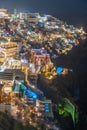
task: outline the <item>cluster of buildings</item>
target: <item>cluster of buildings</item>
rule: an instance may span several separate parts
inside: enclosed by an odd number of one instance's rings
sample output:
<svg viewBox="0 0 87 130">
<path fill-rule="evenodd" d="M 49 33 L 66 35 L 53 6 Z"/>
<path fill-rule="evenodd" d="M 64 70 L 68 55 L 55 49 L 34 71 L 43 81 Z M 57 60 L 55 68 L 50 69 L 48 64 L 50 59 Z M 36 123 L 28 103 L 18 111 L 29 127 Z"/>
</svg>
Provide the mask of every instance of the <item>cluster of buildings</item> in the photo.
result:
<svg viewBox="0 0 87 130">
<path fill-rule="evenodd" d="M 45 76 L 49 77 L 53 77 L 56 73 L 60 73 L 65 71 L 61 68 L 57 68 L 57 72 L 55 68 L 53 63 L 51 61 L 52 58 L 57 58 L 61 54 L 67 54 L 68 51 L 72 49 L 72 47 L 79 44 L 79 38 L 84 39 L 86 35 L 86 34 L 82 28 L 80 29 L 76 28 L 72 26 L 69 26 L 65 23 L 50 15 L 41 15 L 38 13 L 17 13 L 15 9 L 14 14 L 9 13 L 7 9 L 0 9 L 0 63 L 0 110 L 9 111 L 15 119 L 19 119 L 23 122 L 27 121 L 33 125 L 37 126 L 38 124 L 37 122 L 41 120 L 42 118 L 45 125 L 46 123 L 43 117 L 49 117 L 53 118 L 52 105 L 52 101 L 45 98 L 43 92 L 39 90 L 37 85 L 38 73 L 44 73 L 46 72 Z M 29 112 L 28 116 L 27 112 Z M 36 122 L 36 124 L 33 123 Z"/>
</svg>

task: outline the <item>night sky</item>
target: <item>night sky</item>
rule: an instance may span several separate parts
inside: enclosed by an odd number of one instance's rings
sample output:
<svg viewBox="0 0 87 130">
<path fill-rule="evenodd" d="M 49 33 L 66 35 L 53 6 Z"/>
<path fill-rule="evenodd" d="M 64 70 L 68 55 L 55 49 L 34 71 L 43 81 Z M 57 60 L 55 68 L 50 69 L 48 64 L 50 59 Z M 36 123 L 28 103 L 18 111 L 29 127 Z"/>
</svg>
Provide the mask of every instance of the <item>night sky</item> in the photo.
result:
<svg viewBox="0 0 87 130">
<path fill-rule="evenodd" d="M 87 21 L 87 0 L 0 0 L 0 7 L 3 8 L 8 8 L 9 10 L 13 10 L 15 8 L 19 10 L 20 11 L 28 12 L 26 11 L 34 12 L 38 12 L 46 14 L 51 14 L 72 24 L 74 24 L 74 23 L 79 26 L 80 24 L 82 25 L 86 25 Z"/>
</svg>

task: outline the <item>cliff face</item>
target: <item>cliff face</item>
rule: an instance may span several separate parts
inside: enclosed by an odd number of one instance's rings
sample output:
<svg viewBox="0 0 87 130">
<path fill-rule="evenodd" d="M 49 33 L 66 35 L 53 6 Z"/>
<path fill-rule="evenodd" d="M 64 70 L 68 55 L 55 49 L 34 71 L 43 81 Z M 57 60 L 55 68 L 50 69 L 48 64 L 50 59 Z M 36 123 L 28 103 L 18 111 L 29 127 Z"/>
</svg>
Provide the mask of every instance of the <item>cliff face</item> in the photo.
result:
<svg viewBox="0 0 87 130">
<path fill-rule="evenodd" d="M 60 98 L 64 98 L 66 97 L 70 99 L 71 100 L 73 100 L 74 90 L 78 83 L 77 82 L 77 78 L 73 72 L 69 71 L 66 75 L 58 75 L 53 79 L 50 80 L 46 79 L 44 75 L 39 75 L 38 81 L 39 85 L 38 85 L 41 90 L 43 91 L 46 96 L 47 97 L 51 99 L 52 99 L 53 102 L 58 103 L 58 102 Z"/>
<path fill-rule="evenodd" d="M 46 97 L 51 98 L 54 103 L 58 103 L 59 100 L 60 102 L 61 97 L 66 97 L 77 104 L 79 109 L 79 121 L 76 130 L 83 128 L 85 129 L 87 125 L 87 39 L 85 42 L 81 41 L 81 43 L 80 45 L 73 48 L 66 56 L 64 55 L 60 56 L 58 59 L 53 61 L 56 66 L 61 66 L 65 68 L 71 69 L 74 71 L 69 71 L 67 75 L 59 75 L 54 78 L 55 79 L 50 80 L 46 79 L 44 75 L 39 75 L 38 81 L 38 85 L 41 90 L 43 91 L 46 96 Z M 66 119 L 65 123 L 65 125 L 67 121 Z"/>
<path fill-rule="evenodd" d="M 84 41 L 81 41 L 81 44 L 80 44 L 72 49 L 68 54 L 69 55 L 63 55 L 59 57 L 55 62 L 55 60 L 53 61 L 56 66 L 61 66 L 65 68 L 71 69 L 74 71 L 72 72 L 68 72 L 68 74 L 64 76 L 65 75 L 59 75 L 55 78 L 52 80 L 48 80 L 43 76 L 45 75 L 40 75 L 38 80 L 39 82 L 40 89 L 44 91 L 45 95 L 52 99 L 53 101 L 57 101 L 58 99 L 58 97 L 67 97 L 71 99 L 74 99 L 74 93 L 76 89 L 76 92 L 78 87 L 80 91 L 80 100 L 79 100 L 84 106 L 84 103 L 87 104 L 86 98 L 87 98 L 87 69 L 86 65 L 87 67 L 87 40 Z"/>
<path fill-rule="evenodd" d="M 86 106 L 87 104 L 87 99 L 86 101 L 87 97 L 87 40 L 83 41 L 80 42 L 82 43 L 78 46 L 74 48 L 73 49 L 67 56 L 60 57 L 56 64 L 58 65 L 62 65 L 67 68 L 71 68 L 75 74 L 78 78 L 78 81 L 79 85 L 78 83 L 80 90 L 80 101 L 84 109 L 85 104 Z"/>
</svg>

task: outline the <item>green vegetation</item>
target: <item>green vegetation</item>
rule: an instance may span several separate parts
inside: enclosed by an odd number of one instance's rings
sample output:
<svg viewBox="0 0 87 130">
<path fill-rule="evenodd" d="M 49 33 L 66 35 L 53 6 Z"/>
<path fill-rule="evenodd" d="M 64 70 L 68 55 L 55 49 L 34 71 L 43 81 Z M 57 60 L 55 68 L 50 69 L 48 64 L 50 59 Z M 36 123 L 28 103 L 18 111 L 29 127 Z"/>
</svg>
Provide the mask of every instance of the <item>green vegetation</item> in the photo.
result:
<svg viewBox="0 0 87 130">
<path fill-rule="evenodd" d="M 70 115 L 71 115 L 74 125 L 78 122 L 78 111 L 77 106 L 75 109 L 75 107 L 69 100 L 65 98 L 63 103 L 59 103 L 58 106 L 58 111 L 59 115 L 63 115 L 61 116 L 66 117 Z"/>
<path fill-rule="evenodd" d="M 75 108 L 73 104 L 67 99 L 65 99 L 64 108 L 64 110 L 68 112 L 68 114 L 69 112 L 72 117 L 72 119 L 75 125 Z"/>
</svg>

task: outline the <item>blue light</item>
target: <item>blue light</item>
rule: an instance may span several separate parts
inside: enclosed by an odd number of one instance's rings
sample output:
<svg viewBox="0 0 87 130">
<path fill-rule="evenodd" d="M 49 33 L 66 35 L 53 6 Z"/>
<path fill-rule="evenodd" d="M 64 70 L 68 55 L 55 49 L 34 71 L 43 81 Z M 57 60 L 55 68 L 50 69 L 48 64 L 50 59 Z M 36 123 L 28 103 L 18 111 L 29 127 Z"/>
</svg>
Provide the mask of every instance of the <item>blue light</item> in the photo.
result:
<svg viewBox="0 0 87 130">
<path fill-rule="evenodd" d="M 37 95 L 33 92 L 30 90 L 26 90 L 25 92 L 25 96 L 26 95 L 33 98 L 33 99 L 37 99 Z"/>
<path fill-rule="evenodd" d="M 47 110 L 46 108 L 45 112 L 49 112 L 48 108 Z"/>
<path fill-rule="evenodd" d="M 47 104 L 45 104 L 45 109 L 48 109 L 49 107 L 49 105 Z"/>
<path fill-rule="evenodd" d="M 62 72 L 63 70 L 63 68 L 62 67 L 58 67 L 56 71 L 57 74 L 58 72 L 58 74 Z"/>
<path fill-rule="evenodd" d="M 49 104 L 45 104 L 45 112 L 49 112 Z"/>
<path fill-rule="evenodd" d="M 38 97 L 35 95 L 32 97 L 35 99 Z"/>
</svg>

